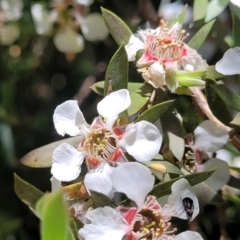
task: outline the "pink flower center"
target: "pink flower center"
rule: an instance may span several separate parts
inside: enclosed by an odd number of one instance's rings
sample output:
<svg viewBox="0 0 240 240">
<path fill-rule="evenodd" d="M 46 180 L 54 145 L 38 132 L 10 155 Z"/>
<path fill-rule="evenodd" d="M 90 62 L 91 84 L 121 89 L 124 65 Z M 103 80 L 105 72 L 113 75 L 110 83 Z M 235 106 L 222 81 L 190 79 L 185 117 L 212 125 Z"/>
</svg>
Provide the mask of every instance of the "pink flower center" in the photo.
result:
<svg viewBox="0 0 240 240">
<path fill-rule="evenodd" d="M 145 48 L 145 52 L 143 57 L 147 62 L 158 61 L 162 64 L 173 63 L 171 62 L 177 61 L 182 57 L 187 55 L 187 50 L 183 41 L 188 35 L 185 31 L 185 30 L 178 29 L 176 25 L 172 27 L 169 27 L 167 22 L 161 21 L 161 25 L 159 29 L 154 32 L 155 33 L 150 32 L 146 34 L 145 43 L 146 44 Z"/>
</svg>

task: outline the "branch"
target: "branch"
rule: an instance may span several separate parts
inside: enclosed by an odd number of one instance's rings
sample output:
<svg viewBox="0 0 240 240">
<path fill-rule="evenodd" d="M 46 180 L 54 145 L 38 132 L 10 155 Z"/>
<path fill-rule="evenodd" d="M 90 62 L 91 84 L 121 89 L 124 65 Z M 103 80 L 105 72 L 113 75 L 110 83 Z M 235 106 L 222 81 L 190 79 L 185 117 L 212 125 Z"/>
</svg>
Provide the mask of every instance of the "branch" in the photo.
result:
<svg viewBox="0 0 240 240">
<path fill-rule="evenodd" d="M 199 106 L 201 110 L 208 118 L 210 120 L 216 123 L 217 125 L 218 126 L 228 131 L 231 131 L 232 129 L 224 124 L 219 120 L 215 117 L 210 108 L 207 101 L 205 96 L 202 92 L 198 87 L 190 87 L 190 90 L 193 92 L 195 101 Z"/>
</svg>

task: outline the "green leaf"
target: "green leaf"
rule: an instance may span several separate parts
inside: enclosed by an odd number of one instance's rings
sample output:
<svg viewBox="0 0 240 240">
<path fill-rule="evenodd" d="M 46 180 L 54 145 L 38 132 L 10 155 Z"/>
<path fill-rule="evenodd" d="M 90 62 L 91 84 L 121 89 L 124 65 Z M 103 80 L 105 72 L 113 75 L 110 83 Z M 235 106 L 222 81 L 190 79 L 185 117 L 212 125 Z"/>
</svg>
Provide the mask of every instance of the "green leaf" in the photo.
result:
<svg viewBox="0 0 240 240">
<path fill-rule="evenodd" d="M 222 84 L 211 84 L 210 86 L 217 94 L 223 101 L 226 104 L 232 108 L 238 111 L 240 111 L 240 96 L 235 93 L 228 88 Z"/>
<path fill-rule="evenodd" d="M 202 27 L 200 29 L 190 40 L 188 43 L 189 46 L 197 50 L 201 47 L 208 35 L 211 30 L 213 25 L 215 22 L 215 20 L 211 20 L 213 21 L 207 23 Z"/>
<path fill-rule="evenodd" d="M 114 201 L 105 195 L 99 192 L 98 192 L 91 190 L 90 193 L 91 191 L 91 195 L 93 202 L 94 208 L 109 206 L 112 207 L 116 207 L 116 204 L 113 202 Z"/>
<path fill-rule="evenodd" d="M 188 181 L 191 186 L 192 184 L 192 186 L 204 181 L 205 180 L 209 177 L 211 176 L 214 171 L 213 169 L 213 171 L 203 172 L 190 174 L 188 175 L 173 179 L 173 180 L 166 182 L 161 182 L 155 185 L 153 189 L 150 193 L 150 195 L 153 195 L 157 197 L 158 198 L 162 197 L 171 193 L 171 187 L 174 182 L 182 178 L 186 178 Z"/>
<path fill-rule="evenodd" d="M 233 23 L 232 32 L 234 44 L 234 47 L 239 47 L 240 45 L 240 30 L 239 32 L 240 26 L 240 19 L 235 13 L 235 12 L 232 13 Z"/>
<path fill-rule="evenodd" d="M 133 115 L 140 111 L 143 107 L 148 102 L 153 90 L 153 87 L 149 84 L 143 84 L 141 87 L 131 94 L 130 95 L 131 100 L 131 104 L 129 108 L 128 107 L 128 112 L 129 116 Z"/>
<path fill-rule="evenodd" d="M 182 95 L 194 96 L 194 95 L 189 88 L 180 86 L 181 87 L 179 87 L 175 90 L 175 94 Z"/>
<path fill-rule="evenodd" d="M 110 11 L 102 7 L 101 9 L 102 11 L 103 18 L 108 28 L 110 33 L 117 43 L 119 45 L 123 44 L 121 43 L 127 44 L 132 34 L 131 30 L 128 27 L 117 15 Z"/>
<path fill-rule="evenodd" d="M 166 74 L 166 84 L 168 89 L 173 93 L 175 93 L 175 91 L 178 87 L 179 85 L 177 80 L 175 76 L 175 75 L 170 74 Z"/>
<path fill-rule="evenodd" d="M 230 0 L 230 2 L 229 7 L 232 13 L 233 11 L 237 16 L 240 20 L 240 8 L 236 5 L 232 4 Z"/>
<path fill-rule="evenodd" d="M 20 159 L 20 162 L 25 165 L 30 167 L 37 168 L 42 168 L 51 167 L 52 163 L 52 154 L 55 149 L 61 144 L 66 142 L 73 146 L 77 148 L 79 144 L 80 138 L 79 136 L 75 136 L 77 137 L 73 137 L 66 139 L 60 140 L 41 147 L 34 150 L 33 150 Z"/>
<path fill-rule="evenodd" d="M 209 22 L 210 21 L 216 17 L 228 6 L 229 2 L 229 0 L 211 0 L 208 5 L 207 8 L 206 16 L 205 18 L 205 22 Z"/>
<path fill-rule="evenodd" d="M 104 96 L 104 81 L 100 81 L 98 82 L 97 82 L 90 87 L 94 92 L 102 96 Z M 128 82 L 128 89 L 130 94 L 134 92 L 142 86 L 144 85 L 142 83 L 134 82 Z"/>
<path fill-rule="evenodd" d="M 175 157 L 180 161 L 182 160 L 185 149 L 185 144 L 184 139 L 181 138 L 175 135 L 170 132 L 168 132 L 169 144 L 169 148 Z"/>
<path fill-rule="evenodd" d="M 220 98 L 214 90 L 210 87 L 210 82 L 212 81 L 206 81 L 205 94 L 206 97 L 210 108 L 214 115 L 222 122 L 227 125 L 228 125 L 232 118 L 228 108 L 221 98 Z"/>
<path fill-rule="evenodd" d="M 15 192 L 22 202 L 23 202 L 28 206 L 34 209 L 37 202 L 44 194 L 44 193 L 39 190 L 35 187 L 29 183 L 20 178 L 15 172 L 14 175 L 14 186 Z"/>
<path fill-rule="evenodd" d="M 187 133 L 191 133 L 195 130 L 198 125 L 198 118 L 195 106 L 191 104 L 190 106 L 186 108 L 182 116 L 183 120 L 183 124 L 185 128 Z"/>
<path fill-rule="evenodd" d="M 109 64 L 105 75 L 104 94 L 105 96 L 108 93 L 109 81 L 111 81 L 111 86 L 114 92 L 115 91 L 121 89 L 127 89 L 128 85 L 128 67 L 129 65 L 126 51 L 124 45 L 122 44 L 115 53 L 111 59 Z"/>
<path fill-rule="evenodd" d="M 177 77 L 177 79 L 179 83 L 179 85 L 186 87 L 197 86 L 203 86 L 205 85 L 205 81 L 202 80 L 197 78 L 186 77 L 182 76 L 183 77 Z"/>
<path fill-rule="evenodd" d="M 240 172 L 240 168 L 238 167 L 230 166 L 230 169 L 238 172 L 239 174 Z"/>
<path fill-rule="evenodd" d="M 207 10 L 208 0 L 196 0 L 194 1 L 193 10 L 193 14 L 194 22 L 197 21 L 198 21 L 205 18 L 206 12 Z"/>
<path fill-rule="evenodd" d="M 145 120 L 149 122 L 154 123 L 158 118 L 162 116 L 165 111 L 173 104 L 174 100 L 171 100 L 157 104 L 143 112 L 137 119 L 136 122 L 143 120 Z"/>
<path fill-rule="evenodd" d="M 62 240 L 70 240 L 70 239 L 74 240 L 73 234 L 70 231 L 69 225 L 68 227 L 69 221 L 68 210 L 63 198 L 63 193 L 61 189 L 60 191 L 52 192 L 51 194 L 43 196 L 38 202 L 36 208 L 38 212 L 41 219 L 41 239 L 44 240 L 51 240 L 55 239 Z"/>
<path fill-rule="evenodd" d="M 168 136 L 168 132 L 172 132 L 174 134 L 178 136 L 182 136 L 182 127 L 180 122 L 176 115 L 176 110 L 173 109 L 175 108 L 171 108 L 167 110 L 160 119 L 161 121 L 163 132 L 163 136 Z M 166 141 L 168 140 L 166 139 L 165 139 Z"/>
<path fill-rule="evenodd" d="M 206 79 L 220 79 L 225 77 L 225 76 L 215 70 L 215 65 L 211 65 L 210 67 L 209 65 L 206 73 Z"/>
<path fill-rule="evenodd" d="M 230 123 L 231 124 L 236 126 L 240 126 L 240 113 L 238 113 L 235 117 Z"/>
<path fill-rule="evenodd" d="M 228 186 L 233 187 L 239 189 L 240 189 L 240 179 L 237 178 L 231 175 L 229 180 L 227 184 Z"/>
<path fill-rule="evenodd" d="M 232 195 L 224 195 L 224 197 L 225 199 L 234 203 L 238 205 L 240 205 L 240 198 L 236 196 Z"/>
<path fill-rule="evenodd" d="M 174 18 L 173 17 L 169 23 L 170 28 L 172 26 L 176 23 L 177 23 L 181 26 L 183 25 L 185 18 L 187 10 L 187 5 L 185 5 L 182 11 L 178 16 L 179 17 Z"/>
</svg>

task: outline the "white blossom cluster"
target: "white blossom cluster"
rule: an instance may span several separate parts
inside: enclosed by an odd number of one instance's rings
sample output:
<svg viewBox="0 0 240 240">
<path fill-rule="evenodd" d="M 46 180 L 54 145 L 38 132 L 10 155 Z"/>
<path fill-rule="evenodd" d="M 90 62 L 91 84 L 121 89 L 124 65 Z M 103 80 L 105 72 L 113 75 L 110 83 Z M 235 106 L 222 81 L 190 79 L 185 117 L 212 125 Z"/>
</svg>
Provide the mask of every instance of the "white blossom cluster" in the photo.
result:
<svg viewBox="0 0 240 240">
<path fill-rule="evenodd" d="M 89 41 L 94 41 L 101 40 L 105 39 L 108 35 L 108 30 L 103 20 L 101 15 L 98 13 L 89 13 L 89 6 L 95 1 L 91 0 L 73 0 L 69 1 L 63 0 L 52 0 L 50 4 L 52 10 L 47 10 L 42 4 L 38 3 L 32 4 L 31 11 L 36 30 L 38 34 L 43 35 L 49 35 L 53 32 L 53 28 L 54 24 L 58 25 L 55 33 L 53 39 L 54 44 L 60 52 L 69 53 L 77 53 L 83 51 L 84 47 L 84 38 Z M 79 32 L 80 28 L 81 29 L 82 36 Z"/>
<path fill-rule="evenodd" d="M 123 126 L 117 126 L 116 121 L 121 113 L 130 106 L 131 102 L 128 90 L 122 89 L 111 93 L 98 103 L 97 108 L 99 116 L 94 119 L 91 125 L 87 124 L 77 102 L 72 100 L 64 102 L 56 108 L 53 117 L 55 127 L 58 133 L 63 136 L 67 134 L 73 136 L 79 136 L 79 143 L 77 148 L 67 143 L 63 143 L 54 150 L 52 160 L 53 190 L 60 188 L 62 181 L 66 182 L 76 179 L 81 172 L 81 166 L 85 161 L 88 171 L 84 178 L 84 184 L 91 196 L 91 191 L 99 192 L 112 200 L 116 192 L 124 193 L 133 202 L 129 206 L 121 205 L 114 207 L 101 207 L 93 209 L 89 209 L 82 206 L 75 206 L 74 211 L 84 225 L 79 231 L 79 238 L 87 240 L 95 239 L 102 240 L 122 239 L 133 240 L 147 239 L 151 240 L 170 239 L 203 239 L 198 233 L 190 231 L 183 232 L 176 235 L 177 229 L 171 227 L 171 218 L 176 217 L 192 221 L 198 214 L 200 209 L 198 201 L 193 189 L 184 177 L 171 185 L 172 194 L 166 197 L 158 199 L 150 193 L 153 188 L 155 179 L 150 170 L 142 163 L 153 159 L 160 150 L 162 142 L 162 135 L 156 126 L 146 121 L 141 121 Z M 216 126 L 210 121 L 205 121 L 196 128 L 193 136 L 187 138 L 186 145 L 193 150 L 187 158 L 189 162 L 184 165 L 189 166 L 194 162 L 195 171 L 203 171 L 217 169 L 214 173 L 205 183 L 217 190 L 226 183 L 229 178 L 228 168 L 223 161 L 211 157 L 211 153 L 222 147 L 228 141 L 228 133 Z M 127 159 L 130 154 L 136 161 L 131 162 Z M 203 158 L 206 154 L 209 158 Z"/>
<path fill-rule="evenodd" d="M 23 4 L 22 0 L 0 0 L 0 44 L 3 45 L 10 45 L 16 41 L 20 35 L 20 31 L 18 26 L 15 22 L 20 19 L 22 15 Z"/>
</svg>

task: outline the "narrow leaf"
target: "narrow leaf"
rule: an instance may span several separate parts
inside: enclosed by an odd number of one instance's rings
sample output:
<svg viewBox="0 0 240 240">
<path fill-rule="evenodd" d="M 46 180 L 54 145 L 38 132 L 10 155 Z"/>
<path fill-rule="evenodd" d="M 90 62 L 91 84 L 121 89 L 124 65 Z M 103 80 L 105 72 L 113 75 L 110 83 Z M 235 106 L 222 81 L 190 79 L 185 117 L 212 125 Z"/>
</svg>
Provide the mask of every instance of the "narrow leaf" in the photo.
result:
<svg viewBox="0 0 240 240">
<path fill-rule="evenodd" d="M 94 92 L 102 96 L 104 96 L 104 81 L 100 81 L 98 82 L 97 82 L 90 87 Z M 134 92 L 138 89 L 143 85 L 142 83 L 134 82 L 128 82 L 128 89 L 130 94 Z"/>
<path fill-rule="evenodd" d="M 113 202 L 114 201 L 105 195 L 101 193 L 94 191 L 89 191 L 91 192 L 91 196 L 93 201 L 94 208 L 109 206 L 112 207 L 116 207 L 116 204 Z"/>
<path fill-rule="evenodd" d="M 215 70 L 215 66 L 213 64 L 212 66 L 208 66 L 208 68 L 206 74 L 206 79 L 220 79 L 225 77 L 225 76 Z"/>
<path fill-rule="evenodd" d="M 168 132 L 169 144 L 169 148 L 175 157 L 180 161 L 181 161 L 184 153 L 185 147 L 184 139 L 181 138 L 175 135 L 170 132 Z"/>
<path fill-rule="evenodd" d="M 15 192 L 22 202 L 23 202 L 28 206 L 34 209 L 37 202 L 44 194 L 44 193 L 39 190 L 35 187 L 29 183 L 20 178 L 15 172 L 14 175 L 14 186 Z"/>
<path fill-rule="evenodd" d="M 128 107 L 128 112 L 129 116 L 131 116 L 135 114 L 141 110 L 144 106 L 148 102 L 153 90 L 153 88 L 151 85 L 147 84 L 143 84 L 142 87 L 141 87 L 131 94 L 130 95 L 131 100 L 131 104 L 129 108 Z"/>
<path fill-rule="evenodd" d="M 109 86 L 109 81 L 111 81 L 111 86 L 114 92 L 115 91 L 121 89 L 127 89 L 128 83 L 128 60 L 124 45 L 122 44 L 118 49 L 111 59 L 106 72 L 105 77 L 104 91 L 104 95 L 107 95 Z"/>
<path fill-rule="evenodd" d="M 38 202 L 36 207 L 41 219 L 41 239 L 44 240 L 50 240 L 54 239 L 63 240 L 69 240 L 74 238 L 72 236 L 71 238 L 71 234 L 69 231 L 68 222 L 69 224 L 68 210 L 63 198 L 63 194 L 61 190 L 60 190 L 44 196 Z"/>
<path fill-rule="evenodd" d="M 229 123 L 232 119 L 231 115 L 228 108 L 221 98 L 220 98 L 210 85 L 210 81 L 206 81 L 205 94 L 210 108 L 214 115 L 222 122 L 227 125 L 229 125 Z"/>
<path fill-rule="evenodd" d="M 182 11 L 178 16 L 179 17 L 174 18 L 169 22 L 169 26 L 173 26 L 176 22 L 177 23 L 181 26 L 183 25 L 185 18 L 187 10 L 187 5 L 185 5 Z"/>
<path fill-rule="evenodd" d="M 232 32 L 234 44 L 234 47 L 240 47 L 240 30 L 239 32 L 240 26 L 240 19 L 236 14 L 235 12 L 232 13 L 233 23 Z"/>
<path fill-rule="evenodd" d="M 186 108 L 182 116 L 183 120 L 183 124 L 187 133 L 191 133 L 195 130 L 198 125 L 198 117 L 197 112 L 194 106 L 195 105 L 190 105 L 190 106 Z"/>
<path fill-rule="evenodd" d="M 203 86 L 205 85 L 205 81 L 202 80 L 197 78 L 186 77 L 182 76 L 183 77 L 177 77 L 177 79 L 179 83 L 179 85 L 186 87 L 197 86 Z"/>
<path fill-rule="evenodd" d="M 165 102 L 157 104 L 143 112 L 137 119 L 136 122 L 143 120 L 145 120 L 149 122 L 154 123 L 158 118 L 162 116 L 165 111 L 173 104 L 174 100 L 170 100 Z"/>
<path fill-rule="evenodd" d="M 186 178 L 190 184 L 192 186 L 204 181 L 205 180 L 209 177 L 211 176 L 214 171 L 214 170 L 212 171 L 197 173 L 195 173 L 180 177 L 167 182 L 161 182 L 155 185 L 153 189 L 150 193 L 150 194 L 155 196 L 158 198 L 163 197 L 161 196 L 169 195 L 171 192 L 171 187 L 174 182 L 182 178 Z"/>
<path fill-rule="evenodd" d="M 200 29 L 190 40 L 188 43 L 189 46 L 197 50 L 201 47 L 208 35 L 211 30 L 213 25 L 215 21 L 216 20 L 211 20 L 213 21 L 209 22 L 202 27 Z"/>
<path fill-rule="evenodd" d="M 240 168 L 238 167 L 230 166 L 230 169 L 238 172 L 239 174 L 240 172 Z"/>
<path fill-rule="evenodd" d="M 198 21 L 205 18 L 206 12 L 207 10 L 208 0 L 196 0 L 194 1 L 193 10 L 193 14 L 194 22 L 197 21 Z"/>
<path fill-rule="evenodd" d="M 206 16 L 205 18 L 205 22 L 209 22 L 210 21 L 216 17 L 228 6 L 229 2 L 229 0 L 211 0 L 208 5 L 207 8 Z"/>
<path fill-rule="evenodd" d="M 240 111 L 240 96 L 235 93 L 228 88 L 222 84 L 211 84 L 210 86 L 218 95 L 223 101 L 225 103 L 232 108 L 238 111 Z"/>
<path fill-rule="evenodd" d="M 30 167 L 37 168 L 42 168 L 51 167 L 52 163 L 52 154 L 56 147 L 65 142 L 66 142 L 77 148 L 79 144 L 79 136 L 75 136 L 77 137 L 73 137 L 54 142 L 36 149 L 34 150 L 33 150 L 20 159 L 20 162 L 25 165 Z"/>
<path fill-rule="evenodd" d="M 117 43 L 119 45 L 123 44 L 121 43 L 127 44 L 132 34 L 131 30 L 128 27 L 117 15 L 110 11 L 104 8 L 101 8 L 102 12 L 103 18 L 112 36 Z"/>
<path fill-rule="evenodd" d="M 240 179 L 237 178 L 231 175 L 229 180 L 227 184 L 228 186 L 233 187 L 239 189 L 240 189 Z"/>
</svg>

